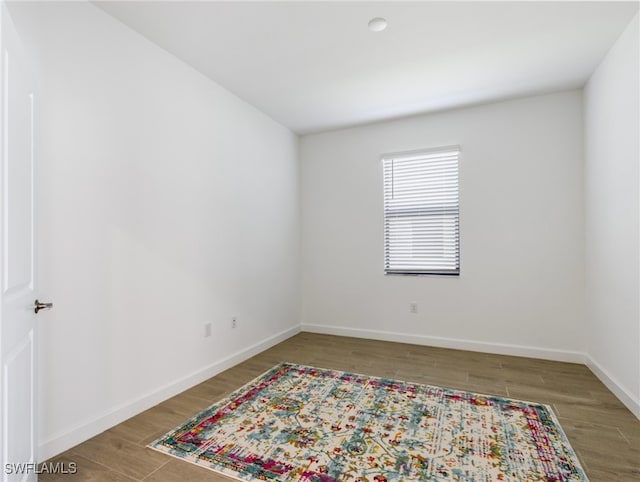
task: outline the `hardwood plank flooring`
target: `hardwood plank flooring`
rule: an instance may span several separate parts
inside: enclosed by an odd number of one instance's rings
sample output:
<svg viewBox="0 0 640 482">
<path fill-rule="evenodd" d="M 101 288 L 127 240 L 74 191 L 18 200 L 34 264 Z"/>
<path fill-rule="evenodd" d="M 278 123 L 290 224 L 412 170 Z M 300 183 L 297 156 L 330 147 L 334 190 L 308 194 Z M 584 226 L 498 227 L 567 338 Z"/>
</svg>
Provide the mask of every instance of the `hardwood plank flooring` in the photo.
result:
<svg viewBox="0 0 640 482">
<path fill-rule="evenodd" d="M 52 459 L 47 462 L 76 462 L 78 470 L 75 475 L 43 474 L 40 481 L 153 481 L 157 482 L 194 481 L 226 482 L 232 479 L 146 448 L 147 444 L 281 361 L 289 362 L 449 387 L 549 404 L 556 413 L 591 482 L 623 482 L 640 481 L 640 421 L 583 365 L 370 340 L 305 333 L 301 333 L 264 352 L 122 423 Z"/>
</svg>

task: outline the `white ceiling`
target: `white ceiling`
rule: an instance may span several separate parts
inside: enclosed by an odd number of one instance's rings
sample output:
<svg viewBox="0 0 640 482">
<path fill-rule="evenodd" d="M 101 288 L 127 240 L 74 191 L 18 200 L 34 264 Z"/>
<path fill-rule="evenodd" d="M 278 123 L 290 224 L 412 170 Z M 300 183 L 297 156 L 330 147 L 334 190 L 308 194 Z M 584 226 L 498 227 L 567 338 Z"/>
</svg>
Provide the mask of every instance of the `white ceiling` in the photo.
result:
<svg viewBox="0 0 640 482">
<path fill-rule="evenodd" d="M 95 2 L 99 7 L 292 130 L 305 133 L 507 98 L 582 86 L 638 10 L 638 2 L 249 2 L 128 2 Z M 372 33 L 367 28 L 368 20 L 377 16 L 385 17 L 390 25 L 384 32 Z"/>
</svg>

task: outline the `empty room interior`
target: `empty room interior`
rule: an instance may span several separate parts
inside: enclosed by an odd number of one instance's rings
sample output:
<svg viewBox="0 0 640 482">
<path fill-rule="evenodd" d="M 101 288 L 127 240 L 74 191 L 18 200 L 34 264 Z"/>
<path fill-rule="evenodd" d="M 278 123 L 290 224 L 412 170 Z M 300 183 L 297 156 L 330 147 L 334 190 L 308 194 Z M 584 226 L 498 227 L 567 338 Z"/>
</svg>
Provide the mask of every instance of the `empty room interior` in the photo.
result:
<svg viewBox="0 0 640 482">
<path fill-rule="evenodd" d="M 260 480 L 299 481 L 640 481 L 640 2 L 301 2 L 55 1 L 2 3 L 2 301 L 0 311 L 2 480 L 188 481 Z"/>
</svg>

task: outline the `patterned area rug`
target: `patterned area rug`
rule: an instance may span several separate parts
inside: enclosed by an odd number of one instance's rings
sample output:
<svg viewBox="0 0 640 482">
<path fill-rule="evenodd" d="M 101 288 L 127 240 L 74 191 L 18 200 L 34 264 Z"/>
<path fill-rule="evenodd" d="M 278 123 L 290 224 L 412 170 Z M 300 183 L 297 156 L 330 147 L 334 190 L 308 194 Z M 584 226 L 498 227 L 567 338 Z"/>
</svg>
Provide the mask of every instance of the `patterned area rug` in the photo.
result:
<svg viewBox="0 0 640 482">
<path fill-rule="evenodd" d="M 282 363 L 152 443 L 150 447 L 240 480 L 325 482 L 440 481 L 487 482 L 499 481 L 588 481 L 550 406 L 461 391 L 292 364 Z"/>
</svg>

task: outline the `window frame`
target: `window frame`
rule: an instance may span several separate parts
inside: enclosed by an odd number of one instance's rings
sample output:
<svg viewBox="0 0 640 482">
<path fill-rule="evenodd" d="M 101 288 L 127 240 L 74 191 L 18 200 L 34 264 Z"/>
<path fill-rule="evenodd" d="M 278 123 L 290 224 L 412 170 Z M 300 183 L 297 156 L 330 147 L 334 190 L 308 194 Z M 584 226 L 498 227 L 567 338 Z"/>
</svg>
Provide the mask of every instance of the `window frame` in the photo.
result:
<svg viewBox="0 0 640 482">
<path fill-rule="evenodd" d="M 385 275 L 416 276 L 436 276 L 459 277 L 461 270 L 460 218 L 460 163 L 462 151 L 460 145 L 443 146 L 383 154 L 380 159 L 382 169 L 383 209 L 383 270 Z M 393 269 L 389 267 L 388 230 L 387 186 L 385 176 L 385 163 L 394 160 L 419 160 L 421 156 L 431 156 L 439 153 L 443 154 L 448 153 L 456 153 L 456 191 L 455 220 L 456 224 L 455 255 L 455 269 L 422 268 L 418 267 L 414 269 Z M 407 208 L 408 212 L 412 208 Z M 429 216 L 427 213 L 423 216 Z"/>
</svg>

